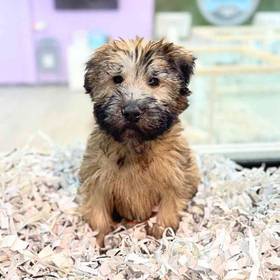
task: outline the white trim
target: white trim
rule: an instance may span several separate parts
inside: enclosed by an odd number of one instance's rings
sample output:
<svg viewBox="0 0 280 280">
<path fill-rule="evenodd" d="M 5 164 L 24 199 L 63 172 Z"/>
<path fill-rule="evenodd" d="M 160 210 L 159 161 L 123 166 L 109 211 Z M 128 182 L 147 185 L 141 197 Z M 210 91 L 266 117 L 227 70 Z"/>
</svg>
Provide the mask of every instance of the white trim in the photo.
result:
<svg viewBox="0 0 280 280">
<path fill-rule="evenodd" d="M 208 145 L 193 145 L 193 149 L 199 154 L 212 154 L 223 155 L 232 159 L 237 160 L 264 160 L 262 159 L 271 160 L 280 160 L 280 142 L 275 142 L 273 143 L 257 143 L 235 144 L 230 144 Z"/>
</svg>

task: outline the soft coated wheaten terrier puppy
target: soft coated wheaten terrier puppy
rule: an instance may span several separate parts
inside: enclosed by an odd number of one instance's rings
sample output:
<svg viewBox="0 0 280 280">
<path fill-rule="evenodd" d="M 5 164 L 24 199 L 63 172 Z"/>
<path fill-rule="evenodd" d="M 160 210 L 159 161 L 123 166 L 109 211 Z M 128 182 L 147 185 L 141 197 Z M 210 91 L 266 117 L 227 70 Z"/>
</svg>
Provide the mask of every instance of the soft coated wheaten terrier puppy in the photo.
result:
<svg viewBox="0 0 280 280">
<path fill-rule="evenodd" d="M 179 224 L 181 214 L 187 203 L 196 192 L 199 181 L 199 176 L 197 166 L 186 141 L 182 133 L 183 129 L 178 117 L 188 106 L 188 97 L 190 93 L 188 85 L 194 66 L 194 59 L 190 52 L 181 47 L 162 41 L 147 41 L 137 38 L 133 40 L 119 40 L 110 42 L 98 49 L 87 63 L 84 87 L 94 103 L 94 114 L 96 125 L 90 135 L 80 171 L 80 179 L 81 183 L 80 192 L 83 198 L 81 209 L 83 215 L 93 229 L 98 230 L 97 240 L 102 246 L 105 235 L 112 230 L 117 218 L 122 218 L 128 221 L 144 222 L 152 216 L 153 210 L 157 205 L 156 222 L 147 232 L 159 239 L 165 228 L 170 227 L 176 230 Z"/>
</svg>

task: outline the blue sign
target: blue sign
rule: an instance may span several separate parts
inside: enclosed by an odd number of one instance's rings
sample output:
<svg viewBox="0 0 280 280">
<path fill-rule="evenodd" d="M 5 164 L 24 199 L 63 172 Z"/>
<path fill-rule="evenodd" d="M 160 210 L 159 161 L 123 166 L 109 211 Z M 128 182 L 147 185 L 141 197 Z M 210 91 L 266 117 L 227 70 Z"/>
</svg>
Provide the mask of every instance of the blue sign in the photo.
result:
<svg viewBox="0 0 280 280">
<path fill-rule="evenodd" d="M 250 18 L 255 11 L 259 3 L 259 0 L 197 0 L 198 6 L 201 12 L 206 19 L 211 23 L 217 25 L 237 25 L 243 23 Z"/>
</svg>

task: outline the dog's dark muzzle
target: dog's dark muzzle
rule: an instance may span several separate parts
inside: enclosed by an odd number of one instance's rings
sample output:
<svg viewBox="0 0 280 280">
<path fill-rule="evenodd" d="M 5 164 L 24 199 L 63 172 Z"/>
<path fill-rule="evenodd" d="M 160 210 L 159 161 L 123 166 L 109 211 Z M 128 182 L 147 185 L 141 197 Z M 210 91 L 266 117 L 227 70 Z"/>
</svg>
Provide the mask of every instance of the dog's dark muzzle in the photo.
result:
<svg viewBox="0 0 280 280">
<path fill-rule="evenodd" d="M 130 101 L 126 103 L 122 110 L 122 113 L 125 119 L 129 122 L 133 123 L 137 123 L 139 120 L 141 116 L 141 110 L 137 102 L 133 101 Z"/>
</svg>

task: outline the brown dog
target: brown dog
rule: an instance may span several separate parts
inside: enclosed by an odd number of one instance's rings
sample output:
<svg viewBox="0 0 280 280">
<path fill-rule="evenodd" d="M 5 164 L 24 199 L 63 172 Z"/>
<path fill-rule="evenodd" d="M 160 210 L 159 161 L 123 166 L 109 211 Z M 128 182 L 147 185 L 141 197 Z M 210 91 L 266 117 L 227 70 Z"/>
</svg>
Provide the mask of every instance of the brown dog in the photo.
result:
<svg viewBox="0 0 280 280">
<path fill-rule="evenodd" d="M 160 206 L 156 216 L 156 223 L 149 229 L 149 233 L 159 239 L 166 227 L 178 228 L 181 212 L 196 192 L 199 181 L 198 169 L 185 139 L 182 135 L 182 127 L 177 116 L 188 107 L 188 96 L 190 92 L 188 88 L 189 79 L 193 72 L 194 62 L 193 56 L 183 48 L 163 41 L 151 41 L 147 42 L 137 37 L 135 40 L 117 40 L 103 46 L 97 50 L 87 64 L 85 78 L 85 88 L 94 103 L 94 115 L 97 124 L 89 138 L 80 171 L 81 186 L 80 191 L 84 199 L 81 209 L 83 215 L 92 228 L 99 231 L 97 239 L 102 246 L 104 237 L 113 227 L 117 216 L 127 220 L 144 221 L 151 217 L 154 206 Z"/>
</svg>

